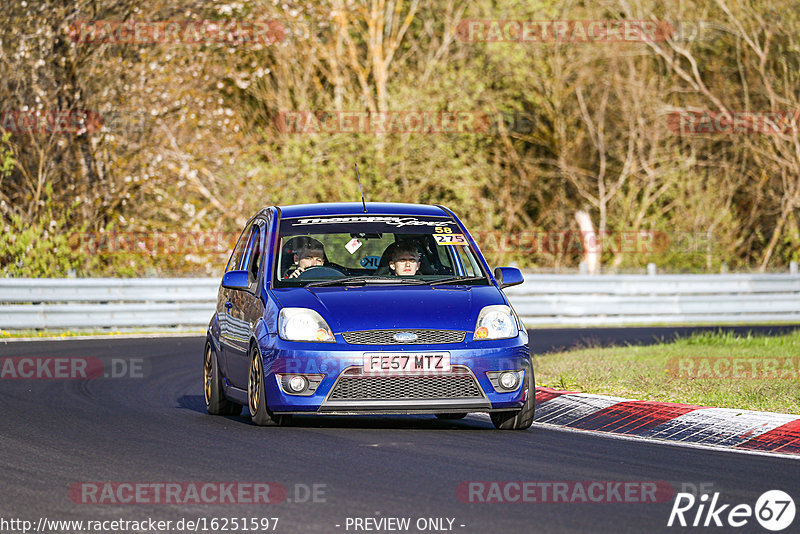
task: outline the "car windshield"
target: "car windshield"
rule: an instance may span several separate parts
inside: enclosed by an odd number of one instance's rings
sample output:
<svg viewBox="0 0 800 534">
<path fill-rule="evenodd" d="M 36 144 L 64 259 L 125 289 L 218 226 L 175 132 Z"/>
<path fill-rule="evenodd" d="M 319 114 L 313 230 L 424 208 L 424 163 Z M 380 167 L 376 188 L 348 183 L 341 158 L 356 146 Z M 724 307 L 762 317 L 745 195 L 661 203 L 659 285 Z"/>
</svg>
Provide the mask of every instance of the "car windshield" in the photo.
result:
<svg viewBox="0 0 800 534">
<path fill-rule="evenodd" d="M 489 284 L 488 279 L 475 251 L 454 219 L 447 217 L 404 216 L 363 214 L 365 215 L 286 218 L 280 221 L 278 251 L 273 278 L 276 287 L 341 285 L 428 284 Z"/>
</svg>

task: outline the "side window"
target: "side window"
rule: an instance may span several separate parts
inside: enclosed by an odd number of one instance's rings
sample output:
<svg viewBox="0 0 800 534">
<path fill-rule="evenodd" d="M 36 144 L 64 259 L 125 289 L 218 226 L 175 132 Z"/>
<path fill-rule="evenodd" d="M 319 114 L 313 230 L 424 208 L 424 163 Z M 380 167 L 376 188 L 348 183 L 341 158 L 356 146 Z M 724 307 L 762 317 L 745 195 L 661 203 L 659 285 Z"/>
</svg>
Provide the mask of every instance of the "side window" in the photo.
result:
<svg viewBox="0 0 800 534">
<path fill-rule="evenodd" d="M 252 230 L 248 243 L 248 245 L 244 260 L 241 267 L 242 270 L 247 270 L 249 274 L 249 278 L 252 283 L 257 277 L 263 256 L 264 248 L 264 233 L 261 226 L 255 225 Z"/>
<path fill-rule="evenodd" d="M 247 225 L 240 236 L 227 265 L 225 271 L 226 272 L 239 269 L 246 247 L 252 224 L 252 222 Z"/>
<path fill-rule="evenodd" d="M 465 276 L 480 276 L 481 272 L 480 268 L 474 256 L 466 246 L 455 246 L 460 259 L 465 271 Z"/>
</svg>

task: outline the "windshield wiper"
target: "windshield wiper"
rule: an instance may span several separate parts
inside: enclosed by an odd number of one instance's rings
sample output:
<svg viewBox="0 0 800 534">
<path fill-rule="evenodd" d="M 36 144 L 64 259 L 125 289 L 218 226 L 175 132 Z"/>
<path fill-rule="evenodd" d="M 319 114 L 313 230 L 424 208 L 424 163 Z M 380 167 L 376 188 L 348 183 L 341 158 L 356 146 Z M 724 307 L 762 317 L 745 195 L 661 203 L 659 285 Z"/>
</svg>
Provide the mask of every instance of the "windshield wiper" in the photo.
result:
<svg viewBox="0 0 800 534">
<path fill-rule="evenodd" d="M 342 278 L 313 282 L 307 284 L 303 287 L 319 287 L 337 285 L 356 285 L 379 284 L 411 284 L 415 285 L 422 284 L 427 284 L 428 282 L 421 280 L 411 278 L 397 277 L 354 276 L 350 277 Z"/>
<path fill-rule="evenodd" d="M 466 282 L 482 280 L 486 280 L 486 277 L 482 276 L 472 276 L 470 277 L 453 277 L 429 282 L 430 285 L 435 285 L 452 284 Z"/>
</svg>

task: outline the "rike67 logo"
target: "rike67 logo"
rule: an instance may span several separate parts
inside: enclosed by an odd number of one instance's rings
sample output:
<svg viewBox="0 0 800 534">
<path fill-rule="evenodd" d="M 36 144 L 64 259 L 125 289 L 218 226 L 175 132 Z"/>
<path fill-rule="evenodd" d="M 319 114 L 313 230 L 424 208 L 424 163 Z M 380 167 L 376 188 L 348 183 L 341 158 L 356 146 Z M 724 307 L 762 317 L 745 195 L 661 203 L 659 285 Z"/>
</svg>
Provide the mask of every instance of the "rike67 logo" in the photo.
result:
<svg viewBox="0 0 800 534">
<path fill-rule="evenodd" d="M 721 504 L 720 499 L 720 493 L 716 492 L 710 497 L 705 493 L 696 498 L 692 493 L 677 493 L 667 524 L 668 528 L 674 526 L 688 527 L 720 527 L 727 526 L 737 528 L 747 525 L 754 517 L 763 528 L 774 532 L 783 531 L 791 525 L 795 517 L 796 510 L 794 501 L 786 492 L 779 490 L 770 490 L 760 495 L 753 508 L 748 504 Z"/>
</svg>

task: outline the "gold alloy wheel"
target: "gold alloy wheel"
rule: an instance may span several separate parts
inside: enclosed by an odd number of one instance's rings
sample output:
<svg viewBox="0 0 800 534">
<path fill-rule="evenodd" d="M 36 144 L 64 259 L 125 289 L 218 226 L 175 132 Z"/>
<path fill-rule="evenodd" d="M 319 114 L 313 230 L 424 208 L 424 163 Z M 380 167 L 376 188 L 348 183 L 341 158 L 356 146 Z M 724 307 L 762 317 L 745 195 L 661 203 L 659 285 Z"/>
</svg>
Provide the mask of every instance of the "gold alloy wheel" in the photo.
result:
<svg viewBox="0 0 800 534">
<path fill-rule="evenodd" d="M 204 359 L 204 393 L 205 401 L 207 406 L 210 405 L 212 392 L 211 392 L 213 376 L 212 363 L 212 354 L 210 344 L 207 344 Z"/>
<path fill-rule="evenodd" d="M 257 351 L 251 359 L 251 363 L 248 384 L 248 403 L 251 416 L 256 414 L 259 405 L 261 392 L 260 390 L 261 386 L 260 376 L 262 372 L 260 358 Z"/>
</svg>

